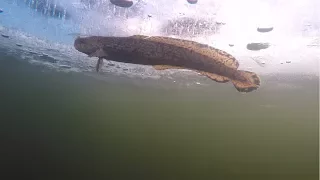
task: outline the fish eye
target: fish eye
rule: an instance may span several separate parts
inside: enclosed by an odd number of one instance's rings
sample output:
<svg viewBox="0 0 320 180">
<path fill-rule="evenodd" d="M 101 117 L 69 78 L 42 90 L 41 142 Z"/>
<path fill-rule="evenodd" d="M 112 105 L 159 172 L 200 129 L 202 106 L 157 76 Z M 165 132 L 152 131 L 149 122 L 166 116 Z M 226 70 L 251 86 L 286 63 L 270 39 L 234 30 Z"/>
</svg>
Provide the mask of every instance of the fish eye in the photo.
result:
<svg viewBox="0 0 320 180">
<path fill-rule="evenodd" d="M 86 42 L 81 38 L 78 38 L 77 41 L 77 43 L 81 43 L 82 44 Z"/>
</svg>

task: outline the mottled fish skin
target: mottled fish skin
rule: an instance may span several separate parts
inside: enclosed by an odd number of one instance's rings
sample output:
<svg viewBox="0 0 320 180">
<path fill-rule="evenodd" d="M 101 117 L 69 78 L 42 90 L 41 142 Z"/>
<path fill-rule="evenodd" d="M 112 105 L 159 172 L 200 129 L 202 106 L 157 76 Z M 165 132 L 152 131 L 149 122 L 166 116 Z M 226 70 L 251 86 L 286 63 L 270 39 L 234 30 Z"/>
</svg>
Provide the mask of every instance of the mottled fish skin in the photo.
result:
<svg viewBox="0 0 320 180">
<path fill-rule="evenodd" d="M 151 36 L 151 37 L 140 35 L 133 35 L 135 36 L 123 37 L 111 37 L 93 36 L 81 38 L 78 37 L 75 41 L 74 45 L 77 50 L 90 56 L 94 56 L 120 62 L 136 64 L 157 66 L 162 65 L 193 70 L 200 72 L 202 72 L 202 74 L 209 73 L 220 76 L 226 80 L 220 80 L 217 82 L 226 82 L 230 80 L 238 81 L 232 83 L 240 85 L 243 82 L 247 83 L 246 87 L 251 83 L 259 83 L 253 88 L 257 89 L 261 82 L 257 76 L 256 79 L 249 82 L 246 72 L 237 70 L 239 66 L 238 61 L 231 55 L 224 51 L 214 48 L 210 46 L 192 41 L 167 37 L 157 36 Z M 248 89 L 244 88 L 244 92 Z"/>
<path fill-rule="evenodd" d="M 147 65 L 167 65 L 183 67 L 196 70 L 204 71 L 233 78 L 233 75 L 236 71 L 239 65 L 236 59 L 232 56 L 224 51 L 213 48 L 213 47 L 192 41 L 158 36 L 146 37 L 148 36 L 134 35 L 136 36 L 122 37 L 108 37 L 94 36 L 76 39 L 75 44 L 76 49 L 88 55 L 96 51 L 101 48 L 108 54 L 108 57 L 102 57 L 104 58 L 120 62 Z"/>
</svg>

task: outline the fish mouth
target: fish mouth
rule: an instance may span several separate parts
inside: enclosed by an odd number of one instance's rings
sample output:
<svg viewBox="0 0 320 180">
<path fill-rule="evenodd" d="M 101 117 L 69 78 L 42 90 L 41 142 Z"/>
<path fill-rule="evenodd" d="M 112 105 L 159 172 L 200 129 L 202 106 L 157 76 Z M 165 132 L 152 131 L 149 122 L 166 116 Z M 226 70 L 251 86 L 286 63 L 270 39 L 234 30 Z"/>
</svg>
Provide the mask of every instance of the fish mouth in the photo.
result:
<svg viewBox="0 0 320 180">
<path fill-rule="evenodd" d="M 76 50 L 81 51 L 82 44 L 84 44 L 83 38 L 82 40 L 80 37 L 77 37 L 75 41 L 74 42 L 74 46 Z"/>
<path fill-rule="evenodd" d="M 93 42 L 93 44 L 87 41 L 87 39 L 82 38 L 78 37 L 74 42 L 74 48 L 78 51 L 80 52 L 88 55 L 94 52 L 98 49 L 95 45 Z"/>
</svg>

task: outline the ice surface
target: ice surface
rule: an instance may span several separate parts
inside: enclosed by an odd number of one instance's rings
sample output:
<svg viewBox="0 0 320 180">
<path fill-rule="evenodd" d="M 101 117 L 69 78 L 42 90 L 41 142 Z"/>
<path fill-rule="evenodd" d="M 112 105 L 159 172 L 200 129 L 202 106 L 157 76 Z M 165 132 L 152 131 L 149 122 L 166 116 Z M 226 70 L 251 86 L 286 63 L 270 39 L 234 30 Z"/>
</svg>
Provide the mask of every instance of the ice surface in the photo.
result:
<svg viewBox="0 0 320 180">
<path fill-rule="evenodd" d="M 190 4 L 183 0 L 168 1 L 164 0 L 135 0 L 132 8 L 122 8 L 114 6 L 107 0 L 97 0 L 91 1 L 83 0 L 1 0 L 0 7 L 3 11 L 0 15 L 0 32 L 11 37 L 7 38 L 0 37 L 2 46 L 11 45 L 10 49 L 19 49 L 46 54 L 46 58 L 51 57 L 58 60 L 51 63 L 63 68 L 68 67 L 88 72 L 95 63 L 95 59 L 87 57 L 73 49 L 72 45 L 76 34 L 97 35 L 127 36 L 135 34 L 174 36 L 189 39 L 208 44 L 226 51 L 236 57 L 240 63 L 240 68 L 263 74 L 274 73 L 307 73 L 318 74 L 318 62 L 320 58 L 320 14 L 318 10 L 320 6 L 320 0 L 294 0 L 290 1 L 264 0 L 215 0 L 199 0 L 197 4 Z M 177 34 L 169 34 L 161 30 L 170 21 L 183 18 L 191 18 L 197 23 L 191 24 L 177 25 Z M 120 66 L 131 67 L 124 73 L 149 74 L 155 74 L 150 68 L 124 64 Z M 203 33 L 195 32 L 199 22 L 204 23 L 219 24 L 219 31 L 208 31 L 204 28 Z M 250 43 L 269 43 L 271 47 L 258 51 L 250 51 L 245 47 Z M 257 27 L 273 27 L 273 31 L 266 33 L 257 32 Z M 103 70 L 108 71 L 123 72 L 123 68 L 105 66 Z M 42 2 L 46 6 L 39 6 Z M 179 32 L 179 28 L 185 30 Z M 43 62 L 50 63 L 44 59 Z M 188 32 L 188 35 L 182 34 Z"/>
</svg>

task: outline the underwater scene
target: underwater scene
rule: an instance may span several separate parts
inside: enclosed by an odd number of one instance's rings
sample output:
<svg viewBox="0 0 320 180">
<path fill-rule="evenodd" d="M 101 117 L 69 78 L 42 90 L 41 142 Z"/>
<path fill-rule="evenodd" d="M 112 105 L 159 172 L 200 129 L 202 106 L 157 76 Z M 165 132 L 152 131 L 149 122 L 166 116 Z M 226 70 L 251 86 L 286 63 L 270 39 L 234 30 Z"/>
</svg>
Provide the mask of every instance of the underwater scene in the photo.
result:
<svg viewBox="0 0 320 180">
<path fill-rule="evenodd" d="M 290 1 L 272 0 L 100 0 L 0 0 L 0 125 L 2 179 L 97 179 L 200 180 L 212 179 L 227 180 L 319 180 L 319 71 L 320 49 L 320 0 L 294 0 Z"/>
</svg>

